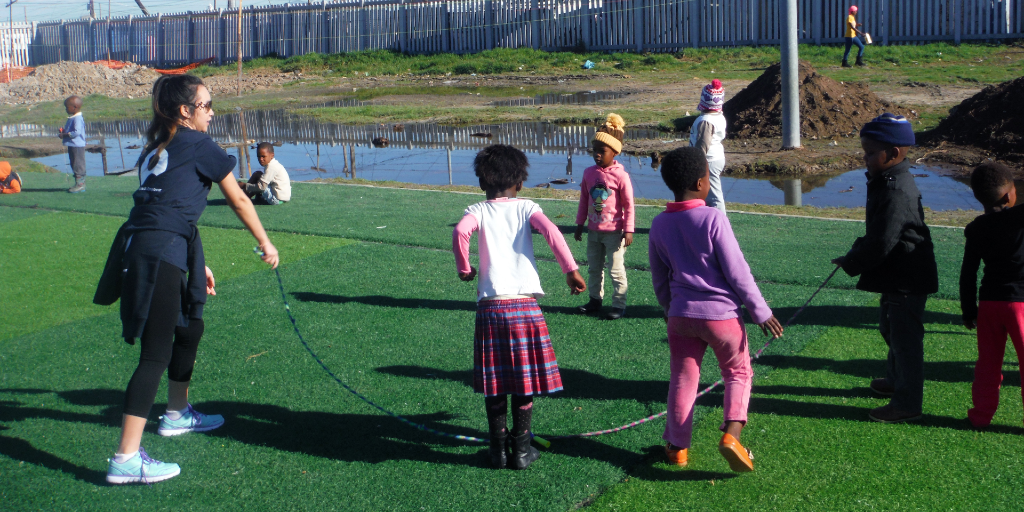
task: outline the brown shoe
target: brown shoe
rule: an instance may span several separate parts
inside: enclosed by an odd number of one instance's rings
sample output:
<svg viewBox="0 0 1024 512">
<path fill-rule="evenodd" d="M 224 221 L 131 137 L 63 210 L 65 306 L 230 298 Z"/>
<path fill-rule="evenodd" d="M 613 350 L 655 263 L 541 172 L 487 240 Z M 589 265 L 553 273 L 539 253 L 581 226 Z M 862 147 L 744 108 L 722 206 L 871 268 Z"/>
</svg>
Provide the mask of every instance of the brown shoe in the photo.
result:
<svg viewBox="0 0 1024 512">
<path fill-rule="evenodd" d="M 688 448 L 678 448 L 668 442 L 665 447 L 666 456 L 670 464 L 674 464 L 680 467 L 684 467 L 688 465 Z"/>
<path fill-rule="evenodd" d="M 883 423 L 899 423 L 909 421 L 913 421 L 921 419 L 922 415 L 920 412 L 916 412 L 904 411 L 896 408 L 890 404 L 874 409 L 869 413 L 869 419 Z"/>
<path fill-rule="evenodd" d="M 753 464 L 752 460 L 753 456 L 751 452 L 741 445 L 739 441 L 729 434 L 725 433 L 722 438 L 719 445 L 720 452 L 727 461 L 734 472 L 750 472 L 754 470 Z"/>
<path fill-rule="evenodd" d="M 891 397 L 894 393 L 894 386 L 889 383 L 886 378 L 879 378 L 877 379 L 873 379 L 870 383 L 869 388 L 875 393 L 882 396 Z"/>
</svg>

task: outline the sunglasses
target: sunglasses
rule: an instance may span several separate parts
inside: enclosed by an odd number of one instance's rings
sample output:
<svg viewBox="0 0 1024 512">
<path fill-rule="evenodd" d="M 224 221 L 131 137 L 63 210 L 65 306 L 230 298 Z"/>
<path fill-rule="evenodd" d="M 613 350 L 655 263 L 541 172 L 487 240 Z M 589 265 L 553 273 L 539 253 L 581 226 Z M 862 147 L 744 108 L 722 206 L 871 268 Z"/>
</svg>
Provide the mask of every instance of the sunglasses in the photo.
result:
<svg viewBox="0 0 1024 512">
<path fill-rule="evenodd" d="M 207 112 L 211 112 L 212 110 L 212 100 L 209 101 L 205 103 L 198 103 L 193 106 L 198 109 L 202 109 L 206 111 Z"/>
</svg>

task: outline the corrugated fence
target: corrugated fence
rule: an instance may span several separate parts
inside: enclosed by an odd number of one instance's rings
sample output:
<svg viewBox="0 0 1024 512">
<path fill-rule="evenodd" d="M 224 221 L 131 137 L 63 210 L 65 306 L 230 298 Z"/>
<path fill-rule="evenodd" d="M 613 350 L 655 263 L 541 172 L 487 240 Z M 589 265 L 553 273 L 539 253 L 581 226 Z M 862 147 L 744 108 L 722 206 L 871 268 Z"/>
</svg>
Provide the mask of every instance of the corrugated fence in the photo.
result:
<svg viewBox="0 0 1024 512">
<path fill-rule="evenodd" d="M 285 57 L 313 52 L 328 53 L 383 49 L 414 53 L 472 53 L 497 47 L 553 50 L 676 51 L 688 47 L 776 44 L 780 41 L 780 0 L 456 0 L 444 1 L 348 0 L 295 5 L 249 7 L 242 12 L 242 57 L 246 59 L 273 54 Z M 238 52 L 238 12 L 221 10 L 138 17 L 34 23 L 27 53 L 32 66 L 65 60 L 88 61 L 109 58 L 160 67 L 175 66 L 212 58 L 219 62 L 235 60 Z M 948 41 L 1013 39 L 1024 36 L 1024 0 L 798 0 L 800 43 L 840 43 L 847 6 L 855 2 L 860 8 L 858 19 L 880 45 Z"/>
</svg>

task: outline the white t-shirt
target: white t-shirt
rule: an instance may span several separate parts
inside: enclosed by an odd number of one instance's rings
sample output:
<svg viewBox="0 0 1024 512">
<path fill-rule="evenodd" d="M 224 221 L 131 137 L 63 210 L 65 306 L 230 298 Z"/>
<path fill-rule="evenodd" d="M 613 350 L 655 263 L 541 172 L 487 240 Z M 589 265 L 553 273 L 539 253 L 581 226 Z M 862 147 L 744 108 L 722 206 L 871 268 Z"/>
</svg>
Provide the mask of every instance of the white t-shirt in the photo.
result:
<svg viewBox="0 0 1024 512">
<path fill-rule="evenodd" d="M 535 263 L 530 217 L 543 210 L 536 203 L 522 199 L 484 201 L 471 205 L 465 211 L 465 215 L 471 215 L 477 220 L 479 235 L 479 252 L 478 299 L 501 295 L 532 295 L 539 298 L 544 295 Z"/>
</svg>

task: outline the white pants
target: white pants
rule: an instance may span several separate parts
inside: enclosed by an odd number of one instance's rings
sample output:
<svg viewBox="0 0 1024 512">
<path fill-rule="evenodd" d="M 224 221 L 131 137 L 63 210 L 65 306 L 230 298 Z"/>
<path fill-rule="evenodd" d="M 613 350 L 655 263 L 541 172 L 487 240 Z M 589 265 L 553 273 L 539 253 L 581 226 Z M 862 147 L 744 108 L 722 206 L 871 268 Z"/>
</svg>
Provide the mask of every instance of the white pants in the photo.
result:
<svg viewBox="0 0 1024 512">
<path fill-rule="evenodd" d="M 725 164 L 725 158 L 708 160 L 710 181 L 710 189 L 705 203 L 709 206 L 717 208 L 726 213 L 724 195 L 721 182 L 721 173 L 723 172 Z"/>
</svg>

